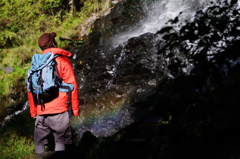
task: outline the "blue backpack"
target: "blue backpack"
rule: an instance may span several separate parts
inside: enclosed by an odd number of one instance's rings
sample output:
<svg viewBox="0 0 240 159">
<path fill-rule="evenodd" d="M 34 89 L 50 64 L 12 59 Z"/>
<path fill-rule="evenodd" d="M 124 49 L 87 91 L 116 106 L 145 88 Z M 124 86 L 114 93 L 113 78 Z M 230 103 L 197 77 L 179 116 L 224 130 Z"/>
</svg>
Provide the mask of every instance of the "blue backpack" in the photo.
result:
<svg viewBox="0 0 240 159">
<path fill-rule="evenodd" d="M 33 94 L 36 98 L 39 104 L 43 105 L 44 104 L 44 100 L 43 99 L 47 97 L 50 97 L 57 94 L 59 92 L 68 92 L 68 105 L 70 102 L 70 94 L 74 87 L 73 84 L 70 84 L 64 83 L 60 77 L 57 67 L 57 64 L 54 59 L 59 56 L 63 56 L 61 55 L 55 55 L 51 52 L 43 54 L 34 54 L 32 58 L 32 65 L 31 69 L 28 70 L 27 77 L 27 85 L 28 91 L 33 93 Z"/>
</svg>

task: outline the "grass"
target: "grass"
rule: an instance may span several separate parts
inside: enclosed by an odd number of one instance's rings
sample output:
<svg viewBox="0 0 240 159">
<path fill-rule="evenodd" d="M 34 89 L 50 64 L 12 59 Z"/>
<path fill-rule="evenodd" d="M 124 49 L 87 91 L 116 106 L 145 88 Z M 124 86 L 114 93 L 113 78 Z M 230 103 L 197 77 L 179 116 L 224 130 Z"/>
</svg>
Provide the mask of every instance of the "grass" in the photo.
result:
<svg viewBox="0 0 240 159">
<path fill-rule="evenodd" d="M 5 159 L 13 159 L 11 158 L 20 159 L 28 159 L 33 158 L 34 154 L 34 149 L 35 149 L 32 141 L 31 138 L 24 137 L 22 136 L 18 136 L 16 133 L 12 132 L 8 132 L 2 135 L 5 137 L 1 139 L 1 148 L 0 152 L 4 158 Z"/>
<path fill-rule="evenodd" d="M 1 153 L 0 159 L 13 159 L 11 158 L 20 159 L 31 159 L 35 156 L 34 152 L 35 148 L 33 142 L 33 138 L 34 120 L 30 117 L 29 112 L 29 110 L 24 110 L 21 114 L 13 116 L 11 120 L 7 121 L 0 131 L 1 133 L 0 141 L 0 145 L 1 149 L 0 150 L 0 155 Z"/>
</svg>

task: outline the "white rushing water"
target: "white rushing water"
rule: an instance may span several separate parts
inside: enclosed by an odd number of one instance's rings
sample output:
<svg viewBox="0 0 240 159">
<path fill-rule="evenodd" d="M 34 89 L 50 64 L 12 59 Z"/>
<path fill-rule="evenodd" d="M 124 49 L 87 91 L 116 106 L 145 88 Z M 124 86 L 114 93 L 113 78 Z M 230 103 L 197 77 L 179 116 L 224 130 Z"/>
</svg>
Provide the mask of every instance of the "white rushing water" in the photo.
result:
<svg viewBox="0 0 240 159">
<path fill-rule="evenodd" d="M 186 20 L 191 20 L 196 12 L 197 11 L 209 5 L 211 1 L 207 0 L 142 0 L 143 11 L 145 15 L 136 25 L 138 27 L 130 28 L 129 29 L 129 30 L 120 33 L 114 36 L 112 41 L 114 42 L 113 46 L 117 46 L 124 43 L 124 42 L 133 37 L 137 37 L 143 34 L 148 32 L 153 33 L 155 33 L 165 26 L 168 21 L 175 18 L 176 17 L 181 13 L 182 13 L 179 20 L 183 23 Z M 212 0 L 213 2 L 216 0 Z"/>
<path fill-rule="evenodd" d="M 114 36 L 112 42 L 114 43 L 113 46 L 117 46 L 120 44 L 122 44 L 132 37 L 137 37 L 143 34 L 148 32 L 155 33 L 165 26 L 168 21 L 178 16 L 180 12 L 182 12 L 180 21 L 191 20 L 191 19 L 198 9 L 202 9 L 201 6 L 208 4 L 204 4 L 210 0 L 142 0 L 143 10 L 145 16 L 134 26 L 130 27 L 129 30 L 120 33 Z M 95 136 L 107 136 L 111 135 L 115 133 L 120 129 L 130 124 L 135 120 L 132 115 L 135 109 L 129 107 L 129 102 L 126 102 L 128 98 L 127 97 L 128 95 L 125 96 L 126 100 L 122 104 L 122 108 L 120 108 L 118 112 L 113 111 L 112 115 L 102 116 L 92 116 L 92 118 L 82 120 L 81 117 L 72 124 L 72 125 L 81 139 L 82 134 L 87 131 L 91 131 Z M 106 65 L 106 69 L 108 73 L 113 77 L 108 83 L 106 87 L 111 88 L 114 80 L 117 75 L 117 71 L 121 69 L 122 62 L 124 61 L 125 54 L 125 50 L 123 49 L 118 57 L 116 57 L 115 65 Z M 143 88 L 138 88 L 134 94 L 136 97 L 136 93 L 144 93 L 145 89 Z M 154 79 L 150 81 L 147 83 L 152 86 L 156 86 L 156 82 Z M 175 78 L 167 71 L 166 71 L 168 76 L 171 78 Z M 111 105 L 117 104 L 115 103 L 111 103 L 106 105 L 111 109 Z"/>
<path fill-rule="evenodd" d="M 10 119 L 11 121 L 11 118 L 19 114 L 28 109 L 28 103 L 27 100 L 23 106 L 22 110 L 15 111 L 15 112 L 11 114 L 6 116 L 2 122 L 0 122 L 0 129 L 1 129 L 6 125 L 6 121 L 7 123 Z"/>
</svg>

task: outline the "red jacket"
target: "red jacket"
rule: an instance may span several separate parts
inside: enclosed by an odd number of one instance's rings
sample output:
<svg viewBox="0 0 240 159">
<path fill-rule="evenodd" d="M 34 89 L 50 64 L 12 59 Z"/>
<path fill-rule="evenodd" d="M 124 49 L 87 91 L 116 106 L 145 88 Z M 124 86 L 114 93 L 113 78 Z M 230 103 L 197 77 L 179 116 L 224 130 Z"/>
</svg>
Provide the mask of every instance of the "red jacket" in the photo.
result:
<svg viewBox="0 0 240 159">
<path fill-rule="evenodd" d="M 66 83 L 69 83 L 74 85 L 74 89 L 71 93 L 71 103 L 73 111 L 73 115 L 78 116 L 79 116 L 80 110 L 80 103 L 78 93 L 78 86 L 70 60 L 67 58 L 73 55 L 69 52 L 59 48 L 48 48 L 42 52 L 43 54 L 51 51 L 55 54 L 59 54 L 64 55 L 56 58 L 57 65 L 60 75 L 61 79 Z M 47 103 L 44 103 L 44 107 L 43 109 L 41 105 L 37 105 L 34 101 L 33 94 L 30 92 L 28 92 L 28 102 L 30 106 L 30 111 L 31 117 L 35 117 L 36 115 L 55 114 L 56 114 L 64 112 L 68 110 L 68 106 L 66 103 L 68 100 L 68 96 L 66 92 L 60 92 L 58 93 L 58 97 Z M 64 56 L 68 56 L 67 57 L 64 57 Z"/>
</svg>

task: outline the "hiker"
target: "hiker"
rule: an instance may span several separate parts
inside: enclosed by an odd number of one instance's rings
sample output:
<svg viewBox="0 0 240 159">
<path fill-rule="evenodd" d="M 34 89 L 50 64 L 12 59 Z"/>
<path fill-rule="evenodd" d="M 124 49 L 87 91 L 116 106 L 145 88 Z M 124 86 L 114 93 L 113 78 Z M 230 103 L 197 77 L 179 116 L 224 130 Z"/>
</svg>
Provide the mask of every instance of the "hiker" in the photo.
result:
<svg viewBox="0 0 240 159">
<path fill-rule="evenodd" d="M 35 153 L 39 154 L 44 152 L 44 147 L 48 142 L 48 135 L 51 134 L 54 136 L 55 146 L 55 151 L 61 151 L 65 150 L 65 144 L 72 144 L 72 137 L 70 123 L 70 115 L 68 111 L 69 107 L 67 103 L 69 97 L 67 92 L 58 92 L 55 96 L 44 99 L 43 103 L 39 104 L 34 94 L 28 90 L 28 102 L 30 107 L 30 111 L 31 117 L 36 118 L 35 124 L 34 137 L 34 143 L 36 147 Z M 70 93 L 70 102 L 72 109 L 72 114 L 75 116 L 79 116 L 80 110 L 80 103 L 78 93 L 78 86 L 70 60 L 67 58 L 73 55 L 69 52 L 59 48 L 57 48 L 57 42 L 55 41 L 56 33 L 52 32 L 53 33 L 46 33 L 42 34 L 38 41 L 38 45 L 42 50 L 42 55 L 49 52 L 53 52 L 55 56 L 55 54 L 59 54 L 64 56 L 58 56 L 55 60 L 57 64 L 57 69 L 61 78 L 63 82 L 71 84 L 75 87 L 73 89 Z"/>
</svg>

